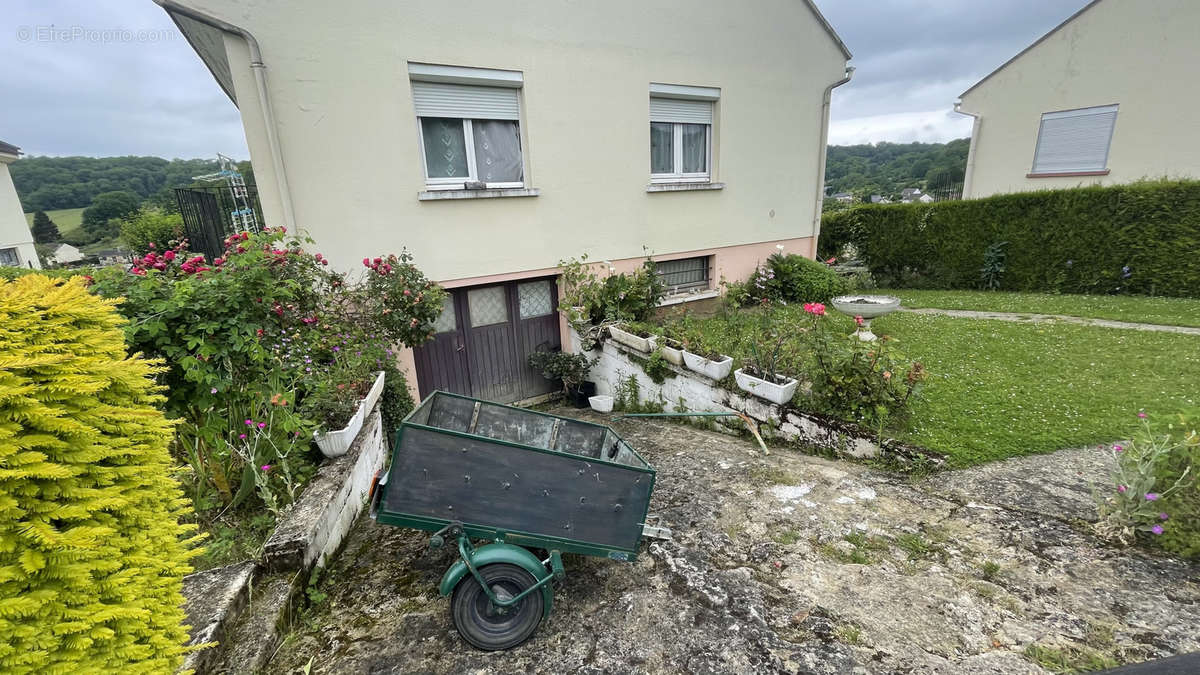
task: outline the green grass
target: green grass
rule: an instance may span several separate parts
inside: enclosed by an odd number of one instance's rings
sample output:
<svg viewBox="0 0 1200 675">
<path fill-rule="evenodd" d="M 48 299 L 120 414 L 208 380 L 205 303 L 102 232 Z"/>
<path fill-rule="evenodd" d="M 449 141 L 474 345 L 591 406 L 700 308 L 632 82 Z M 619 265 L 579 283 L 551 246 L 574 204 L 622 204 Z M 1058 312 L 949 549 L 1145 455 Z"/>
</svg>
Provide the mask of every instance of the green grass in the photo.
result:
<svg viewBox="0 0 1200 675">
<path fill-rule="evenodd" d="M 1180 412 L 1194 414 L 1200 410 L 1200 336 L 1063 324 L 1037 324 L 900 313 L 874 321 L 875 332 L 892 336 L 906 357 L 923 363 L 929 374 L 906 427 L 894 433 L 905 440 L 948 455 L 950 466 L 965 466 L 1010 457 L 1109 442 L 1130 437 L 1138 429 L 1137 411 L 1145 409 L 1154 421 Z M 692 319 L 676 326 L 680 334 L 703 337 L 737 359 L 738 367 L 749 351 L 743 336 L 755 319 L 752 310 L 741 310 L 725 318 Z M 780 362 L 783 372 L 803 376 L 808 367 L 803 349 L 795 349 Z M 852 329 L 849 318 L 831 314 L 826 320 L 837 321 L 847 333 Z M 788 307 L 784 312 L 799 313 L 800 308 Z M 794 403 L 804 406 L 800 395 Z"/>
<path fill-rule="evenodd" d="M 53 221 L 58 228 L 61 234 L 66 235 L 67 231 L 78 229 L 81 225 L 82 213 L 85 208 L 75 208 L 73 209 L 66 209 L 46 211 L 47 216 Z M 34 213 L 25 213 L 27 224 L 32 226 Z"/>
<path fill-rule="evenodd" d="M 905 307 L 1007 312 L 1030 314 L 1057 314 L 1070 316 L 1167 325 L 1200 327 L 1200 299 L 1136 296 L 1083 295 L 974 291 L 897 290 L 879 291 L 900 297 Z"/>
</svg>

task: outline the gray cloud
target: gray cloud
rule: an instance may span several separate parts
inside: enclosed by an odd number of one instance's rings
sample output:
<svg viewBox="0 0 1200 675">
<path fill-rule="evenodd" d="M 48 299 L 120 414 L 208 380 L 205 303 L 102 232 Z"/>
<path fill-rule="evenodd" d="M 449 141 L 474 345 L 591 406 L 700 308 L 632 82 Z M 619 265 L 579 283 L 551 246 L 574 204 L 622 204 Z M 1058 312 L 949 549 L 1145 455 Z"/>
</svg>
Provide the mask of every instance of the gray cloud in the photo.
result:
<svg viewBox="0 0 1200 675">
<path fill-rule="evenodd" d="M 86 3 L 63 0 L 4 0 L 4 21 L 0 28 L 0 86 L 6 102 L 0 109 L 0 139 L 17 144 L 30 154 L 73 155 L 155 155 L 167 157 L 201 157 L 219 152 L 241 158 L 248 156 L 238 113 L 164 12 L 149 0 L 98 0 Z M 951 112 L 953 101 L 961 92 L 1082 6 L 1087 0 L 818 0 L 821 9 L 854 53 L 855 79 L 834 92 L 830 142 L 907 141 L 940 141 L 969 134 L 970 120 Z M 125 28 L 127 33 L 102 32 Z"/>
</svg>

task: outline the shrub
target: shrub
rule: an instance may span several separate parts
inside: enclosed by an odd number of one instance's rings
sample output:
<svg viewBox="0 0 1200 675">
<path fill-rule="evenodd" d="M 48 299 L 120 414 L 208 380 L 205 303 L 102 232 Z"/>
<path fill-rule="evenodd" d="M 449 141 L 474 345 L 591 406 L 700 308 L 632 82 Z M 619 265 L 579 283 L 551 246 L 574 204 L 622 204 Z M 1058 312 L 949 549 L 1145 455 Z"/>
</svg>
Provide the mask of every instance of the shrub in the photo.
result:
<svg viewBox="0 0 1200 675">
<path fill-rule="evenodd" d="M 823 215 L 819 246 L 823 255 L 833 255 L 851 243 L 882 284 L 953 289 L 977 288 L 989 242 L 1008 241 L 1003 287 L 1011 290 L 1101 294 L 1123 292 L 1200 298 L 1200 258 L 1183 253 L 1200 249 L 1200 181 L 1149 181 L 1122 185 L 1007 194 L 978 199 L 916 204 L 866 205 Z"/>
<path fill-rule="evenodd" d="M 568 394 L 577 390 L 591 369 L 595 366 L 599 359 L 589 359 L 586 355 L 561 352 L 538 351 L 529 355 L 527 360 L 530 366 L 541 371 L 544 378 L 552 380 L 557 379 L 563 383 L 563 391 Z"/>
<path fill-rule="evenodd" d="M 154 208 L 143 208 L 124 220 L 121 227 L 120 237 L 136 254 L 143 255 L 153 250 L 166 251 L 184 238 L 184 227 L 182 217 L 179 213 L 169 214 Z"/>
<path fill-rule="evenodd" d="M 1138 538 L 1185 557 L 1200 558 L 1200 466 L 1200 435 L 1184 420 L 1182 426 L 1168 425 L 1165 430 L 1154 431 L 1144 413 L 1138 413 L 1143 420 L 1141 432 L 1130 442 L 1100 449 L 1112 454 L 1115 463 L 1110 485 L 1095 494 L 1100 517 L 1095 527 L 1100 535 L 1125 543 L 1131 543 Z"/>
<path fill-rule="evenodd" d="M 847 287 L 846 281 L 827 265 L 800 255 L 776 253 L 770 256 L 765 265 L 758 266 L 743 290 L 748 294 L 743 304 L 756 304 L 765 298 L 775 301 L 781 300 L 787 303 L 817 302 L 826 303 L 833 297 L 844 293 Z"/>
<path fill-rule="evenodd" d="M 577 322 L 587 319 L 593 326 L 605 321 L 613 322 L 642 321 L 648 319 L 665 293 L 665 284 L 656 272 L 653 259 L 647 258 L 641 267 L 627 273 L 613 273 L 613 268 L 607 268 L 607 275 L 602 279 L 595 269 L 600 263 L 588 263 L 585 255 L 579 258 L 560 262 L 564 306 L 582 308 L 584 316 L 571 318 Z"/>
<path fill-rule="evenodd" d="M 409 390 L 407 381 L 404 375 L 393 362 L 388 362 L 384 369 L 386 373 L 384 391 L 381 399 L 380 408 L 386 435 L 390 438 L 393 431 L 398 428 L 401 422 L 415 407 L 415 403 Z"/>
<path fill-rule="evenodd" d="M 63 281 L 32 274 L 12 282 L 0 282 L 0 362 L 0 579 L 0 670 L 7 673 L 82 672 L 171 672 L 178 667 L 188 635 L 182 626 L 182 577 L 188 570 L 187 527 L 179 524 L 186 503 L 173 479 L 167 448 L 173 427 L 156 407 L 161 401 L 151 377 L 161 369 L 137 356 L 127 357 L 115 304 L 89 295 L 82 280 Z"/>
</svg>

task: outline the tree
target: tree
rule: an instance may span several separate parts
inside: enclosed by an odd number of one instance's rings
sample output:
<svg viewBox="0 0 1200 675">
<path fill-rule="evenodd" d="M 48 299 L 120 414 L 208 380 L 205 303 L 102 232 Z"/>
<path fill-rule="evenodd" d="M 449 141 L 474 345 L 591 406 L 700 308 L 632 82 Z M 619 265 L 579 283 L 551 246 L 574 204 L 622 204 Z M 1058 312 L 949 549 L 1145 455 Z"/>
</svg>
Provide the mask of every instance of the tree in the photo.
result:
<svg viewBox="0 0 1200 675">
<path fill-rule="evenodd" d="M 32 235 L 36 243 L 49 243 L 57 241 L 62 237 L 56 225 L 48 216 L 44 211 L 38 210 L 34 215 L 32 227 Z"/>
<path fill-rule="evenodd" d="M 165 213 L 155 208 L 143 208 L 122 223 L 120 236 L 122 240 L 140 256 L 151 250 L 152 243 L 160 252 L 172 247 L 171 241 L 183 238 L 183 225 L 182 216 L 177 213 Z"/>
<path fill-rule="evenodd" d="M 140 204 L 138 196 L 132 193 L 123 191 L 113 191 L 102 193 L 96 196 L 91 205 L 82 212 L 82 227 L 84 231 L 93 242 L 107 237 L 116 236 L 119 232 L 120 220 L 128 218 L 138 211 Z"/>
</svg>

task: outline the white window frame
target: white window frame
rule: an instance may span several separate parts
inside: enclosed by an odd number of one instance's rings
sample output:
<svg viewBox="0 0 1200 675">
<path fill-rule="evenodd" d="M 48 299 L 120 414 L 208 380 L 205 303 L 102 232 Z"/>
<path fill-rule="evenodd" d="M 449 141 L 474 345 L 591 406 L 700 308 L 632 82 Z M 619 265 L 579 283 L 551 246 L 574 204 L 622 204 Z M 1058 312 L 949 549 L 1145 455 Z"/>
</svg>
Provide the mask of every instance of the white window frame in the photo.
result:
<svg viewBox="0 0 1200 675">
<path fill-rule="evenodd" d="M 477 162 L 474 147 L 472 119 L 462 119 L 464 138 L 464 151 L 466 155 L 468 171 L 467 177 L 429 177 L 428 172 L 428 165 L 426 161 L 426 151 L 424 143 L 424 132 L 422 126 L 422 119 L 437 119 L 417 117 L 417 121 L 421 163 L 425 177 L 427 190 L 464 190 L 466 182 L 478 182 Z M 487 189 L 497 189 L 524 188 L 524 180 L 520 181 L 496 182 L 485 183 Z M 525 174 L 524 164 L 525 160 L 523 142 L 519 146 L 521 153 L 522 175 Z M 521 120 L 516 120 L 519 140 L 521 135 Z"/>
<path fill-rule="evenodd" d="M 651 183 L 706 183 L 711 181 L 712 155 L 712 124 L 705 124 L 705 165 L 707 170 L 703 172 L 686 173 L 679 171 L 683 164 L 683 153 L 682 142 L 684 125 L 689 123 L 673 122 L 652 122 L 652 124 L 671 124 L 673 128 L 673 171 L 669 173 L 651 173 Z"/>
<path fill-rule="evenodd" d="M 1027 176 L 1032 177 L 1081 174 L 1104 174 L 1108 172 L 1108 161 L 1111 150 L 1112 139 L 1115 133 L 1115 127 L 1119 110 L 1119 104 L 1104 105 L 1048 112 L 1043 113 L 1039 120 L 1039 125 L 1031 167 Z M 1039 157 L 1043 150 L 1042 143 L 1045 130 L 1045 124 L 1048 120 L 1065 119 L 1090 116 L 1102 114 L 1112 114 L 1112 123 L 1108 130 L 1103 159 L 1098 166 L 1083 166 L 1055 169 L 1038 168 Z"/>
</svg>

